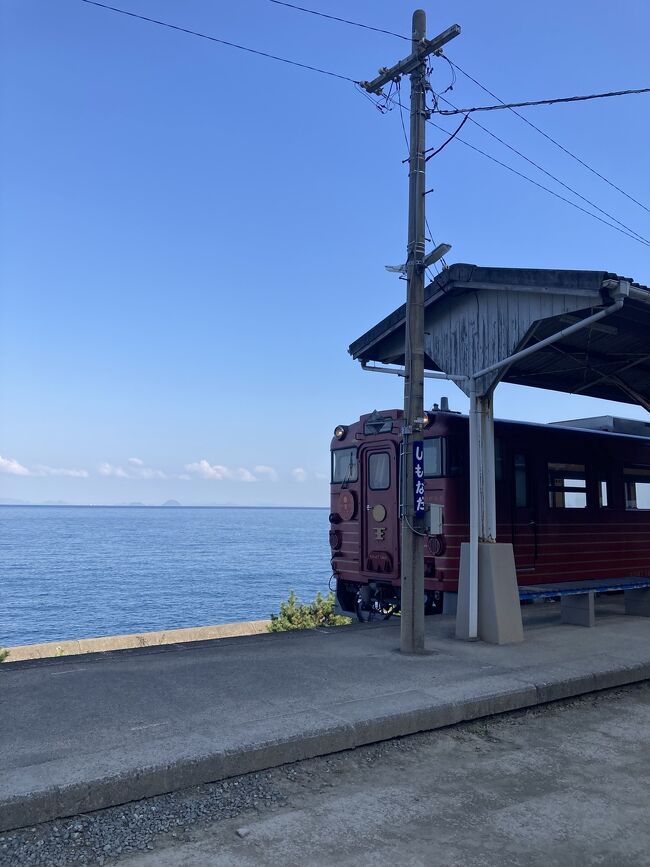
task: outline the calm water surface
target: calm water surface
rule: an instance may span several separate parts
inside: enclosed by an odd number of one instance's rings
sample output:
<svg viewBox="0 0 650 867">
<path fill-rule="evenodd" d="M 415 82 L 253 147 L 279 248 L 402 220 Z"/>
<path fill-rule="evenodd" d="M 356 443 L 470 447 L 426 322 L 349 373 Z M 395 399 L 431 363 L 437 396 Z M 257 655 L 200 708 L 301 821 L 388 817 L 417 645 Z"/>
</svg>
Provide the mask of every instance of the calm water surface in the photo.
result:
<svg viewBox="0 0 650 867">
<path fill-rule="evenodd" d="M 318 590 L 327 593 L 329 576 L 328 509 L 130 508 L 80 507 L 0 507 L 0 646 L 269 618 L 292 588 L 303 601 L 310 601 Z"/>
</svg>

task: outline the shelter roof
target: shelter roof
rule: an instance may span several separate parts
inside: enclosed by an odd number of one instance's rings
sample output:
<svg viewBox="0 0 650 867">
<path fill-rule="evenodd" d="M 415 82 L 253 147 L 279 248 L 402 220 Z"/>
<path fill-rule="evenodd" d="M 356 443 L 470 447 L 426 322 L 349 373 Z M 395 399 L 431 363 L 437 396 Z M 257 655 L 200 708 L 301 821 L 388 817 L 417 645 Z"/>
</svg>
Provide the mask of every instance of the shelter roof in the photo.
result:
<svg viewBox="0 0 650 867">
<path fill-rule="evenodd" d="M 452 374 L 470 375 L 544 339 L 612 304 L 615 297 L 625 296 L 623 306 L 601 321 L 565 336 L 493 374 L 496 380 L 642 405 L 650 410 L 650 289 L 629 278 L 602 271 L 482 267 L 469 264 L 455 264 L 443 271 L 425 289 L 425 369 Z M 363 363 L 404 364 L 405 310 L 404 304 L 352 343 L 348 352 Z"/>
</svg>

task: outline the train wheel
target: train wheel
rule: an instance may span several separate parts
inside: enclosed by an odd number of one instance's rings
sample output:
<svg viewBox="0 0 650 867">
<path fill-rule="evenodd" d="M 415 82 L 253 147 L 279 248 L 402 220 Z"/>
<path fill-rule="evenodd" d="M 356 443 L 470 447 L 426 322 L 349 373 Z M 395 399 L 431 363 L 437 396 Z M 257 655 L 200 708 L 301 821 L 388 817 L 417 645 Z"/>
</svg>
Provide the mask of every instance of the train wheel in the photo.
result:
<svg viewBox="0 0 650 867">
<path fill-rule="evenodd" d="M 356 595 L 355 609 L 358 620 L 365 623 L 380 620 L 388 620 L 397 610 L 395 605 L 382 603 L 379 599 L 367 595 L 361 591 Z"/>
</svg>

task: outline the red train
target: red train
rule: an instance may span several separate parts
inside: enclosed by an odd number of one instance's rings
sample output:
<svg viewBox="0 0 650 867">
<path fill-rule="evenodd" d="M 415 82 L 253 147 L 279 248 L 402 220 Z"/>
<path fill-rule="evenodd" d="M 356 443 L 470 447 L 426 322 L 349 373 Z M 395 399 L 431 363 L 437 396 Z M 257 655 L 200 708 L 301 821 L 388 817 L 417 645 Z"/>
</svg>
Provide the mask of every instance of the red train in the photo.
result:
<svg viewBox="0 0 650 867">
<path fill-rule="evenodd" d="M 495 421 L 497 541 L 512 541 L 519 585 L 613 577 L 650 576 L 650 424 L 632 420 L 604 417 L 549 424 Z M 337 426 L 331 446 L 331 491 L 330 542 L 338 608 L 363 620 L 388 615 L 399 608 L 400 567 L 399 475 L 402 410 L 393 410 L 363 415 L 355 424 Z M 424 431 L 425 501 L 443 506 L 443 534 L 425 538 L 425 610 L 429 613 L 441 612 L 446 594 L 457 594 L 461 542 L 469 540 L 468 417 L 448 410 L 445 399 L 441 409 L 434 405 Z"/>
</svg>

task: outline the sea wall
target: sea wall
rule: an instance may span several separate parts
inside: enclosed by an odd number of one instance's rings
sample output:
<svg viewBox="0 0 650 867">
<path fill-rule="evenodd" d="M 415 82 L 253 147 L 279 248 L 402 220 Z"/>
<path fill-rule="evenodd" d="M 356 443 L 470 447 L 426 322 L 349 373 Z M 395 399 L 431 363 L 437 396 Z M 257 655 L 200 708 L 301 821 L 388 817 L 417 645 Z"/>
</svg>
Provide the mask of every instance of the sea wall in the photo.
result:
<svg viewBox="0 0 650 867">
<path fill-rule="evenodd" d="M 252 635 L 266 632 L 270 619 L 252 621 L 150 632 L 73 640 L 8 647 L 9 654 L 4 664 L 31 659 L 47 658 L 97 652 L 180 643 L 239 636 Z"/>
</svg>

